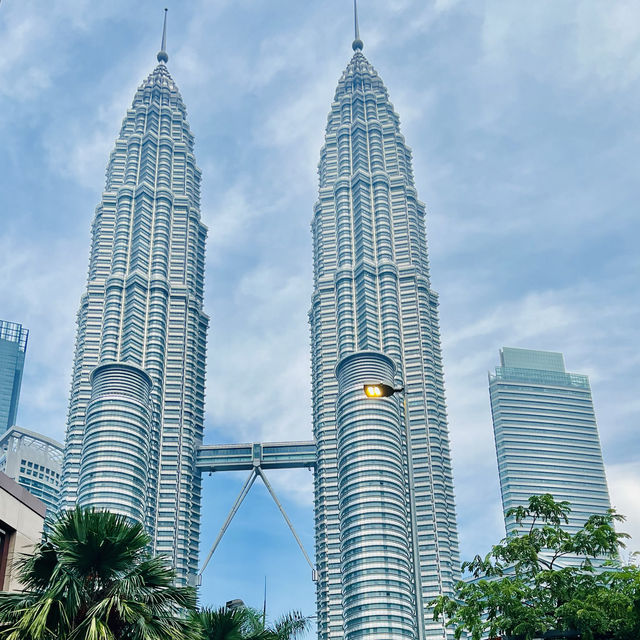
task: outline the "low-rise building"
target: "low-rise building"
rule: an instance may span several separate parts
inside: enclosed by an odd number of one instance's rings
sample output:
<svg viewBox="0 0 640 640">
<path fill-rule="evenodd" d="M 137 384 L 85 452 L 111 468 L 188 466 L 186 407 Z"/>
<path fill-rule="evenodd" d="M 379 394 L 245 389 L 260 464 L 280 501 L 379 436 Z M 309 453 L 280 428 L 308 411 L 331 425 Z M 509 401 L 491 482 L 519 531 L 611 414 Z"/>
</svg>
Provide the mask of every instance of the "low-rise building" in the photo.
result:
<svg viewBox="0 0 640 640">
<path fill-rule="evenodd" d="M 41 541 L 46 509 L 45 504 L 5 474 L 0 471 L 0 591 L 20 591 L 22 586 L 19 581 L 15 564 L 22 555 L 32 553 L 35 545 Z"/>
</svg>

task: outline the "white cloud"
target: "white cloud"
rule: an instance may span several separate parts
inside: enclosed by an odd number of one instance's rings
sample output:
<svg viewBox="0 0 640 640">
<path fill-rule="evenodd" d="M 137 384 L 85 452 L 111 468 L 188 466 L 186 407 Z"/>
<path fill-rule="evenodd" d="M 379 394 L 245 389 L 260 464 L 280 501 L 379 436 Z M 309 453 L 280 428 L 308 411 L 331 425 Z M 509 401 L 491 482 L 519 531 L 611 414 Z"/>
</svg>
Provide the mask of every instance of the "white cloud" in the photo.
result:
<svg viewBox="0 0 640 640">
<path fill-rule="evenodd" d="M 22 237 L 6 235 L 0 238 L 0 254 L 3 258 L 0 268 L 0 299 L 2 303 L 2 319 L 18 320 L 30 331 L 18 419 L 23 426 L 62 440 L 64 433 L 64 419 L 69 388 L 73 343 L 75 332 L 75 316 L 86 262 L 83 248 L 76 246 L 73 239 L 57 239 L 45 248 Z M 45 260 L 48 268 L 42 268 Z"/>
<path fill-rule="evenodd" d="M 308 342 L 305 313 L 298 303 L 309 287 L 298 274 L 289 274 L 279 269 L 261 265 L 242 276 L 233 298 L 228 303 L 233 306 L 221 320 L 226 323 L 215 325 L 210 338 L 209 373 L 207 407 L 215 434 L 239 441 L 310 439 Z"/>
<path fill-rule="evenodd" d="M 640 464 L 637 460 L 631 463 L 611 464 L 607 466 L 607 477 L 612 505 L 618 512 L 626 516 L 626 522 L 617 526 L 618 530 L 628 533 L 633 537 L 627 543 L 626 553 L 640 552 Z"/>
<path fill-rule="evenodd" d="M 224 250 L 231 248 L 248 229 L 251 221 L 262 213 L 254 202 L 249 202 L 249 186 L 246 182 L 229 186 L 226 190 L 213 196 L 213 200 L 207 208 L 207 214 L 204 218 L 210 230 L 208 241 L 208 260 L 214 263 L 224 255 Z M 207 174 L 215 176 L 215 165 L 209 165 Z"/>
<path fill-rule="evenodd" d="M 50 61 L 41 59 L 34 47 L 46 37 L 51 37 L 50 27 L 46 21 L 46 17 L 37 11 L 18 11 L 18 5 L 5 4 L 3 10 L 5 26 L 0 32 L 0 95 L 8 96 L 20 100 L 29 100 L 51 84 L 53 72 Z"/>
</svg>

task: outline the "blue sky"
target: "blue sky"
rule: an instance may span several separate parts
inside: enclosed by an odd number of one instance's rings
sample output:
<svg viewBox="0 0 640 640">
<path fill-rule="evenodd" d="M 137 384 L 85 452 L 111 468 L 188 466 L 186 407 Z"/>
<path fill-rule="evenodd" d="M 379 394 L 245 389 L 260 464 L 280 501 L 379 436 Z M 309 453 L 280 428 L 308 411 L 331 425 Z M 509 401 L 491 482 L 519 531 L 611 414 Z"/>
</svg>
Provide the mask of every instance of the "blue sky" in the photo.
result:
<svg viewBox="0 0 640 640">
<path fill-rule="evenodd" d="M 494 0 L 361 0 L 361 31 L 367 56 L 385 81 L 412 149 L 418 194 L 426 204 L 433 287 L 440 293 L 445 371 L 462 554 L 464 558 L 485 549 L 503 533 L 486 373 L 497 364 L 501 345 L 563 351 L 568 369 L 590 375 L 613 504 L 627 514 L 632 550 L 640 549 L 640 350 L 640 289 L 638 149 L 640 145 L 640 3 L 622 0 L 509 2 Z M 351 0 L 308 2 L 264 0 L 151 1 L 127 2 L 4 0 L 0 5 L 0 318 L 22 322 L 31 332 L 19 418 L 21 425 L 63 439 L 78 302 L 85 282 L 91 220 L 102 189 L 107 158 L 134 90 L 155 64 L 164 5 L 169 7 L 169 69 L 185 100 L 203 174 L 202 215 L 210 230 L 207 252 L 206 309 L 212 318 L 209 340 L 206 441 L 310 439 L 309 335 L 306 316 L 311 294 L 311 214 L 316 195 L 316 168 L 329 106 L 339 77 L 351 54 Z M 270 613 L 296 607 L 313 612 L 314 595 L 308 567 L 263 487 L 256 484 L 204 575 L 203 601 L 216 604 L 237 596 L 259 607 L 267 574 Z M 313 547 L 311 473 L 275 472 L 270 476 L 308 548 Z M 203 553 L 213 540 L 243 482 L 242 474 L 204 478 Z"/>
</svg>

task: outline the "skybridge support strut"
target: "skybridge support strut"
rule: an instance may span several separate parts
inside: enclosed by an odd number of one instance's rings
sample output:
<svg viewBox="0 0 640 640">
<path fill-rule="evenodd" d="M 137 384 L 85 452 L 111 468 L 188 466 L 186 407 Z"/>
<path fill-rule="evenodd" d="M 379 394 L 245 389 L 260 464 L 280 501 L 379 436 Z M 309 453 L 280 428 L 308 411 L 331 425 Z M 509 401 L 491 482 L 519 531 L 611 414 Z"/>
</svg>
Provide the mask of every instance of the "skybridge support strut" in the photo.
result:
<svg viewBox="0 0 640 640">
<path fill-rule="evenodd" d="M 277 497 L 271 485 L 260 466 L 257 465 L 253 467 L 238 496 L 207 556 L 197 576 L 197 583 L 199 586 L 202 582 L 202 575 L 209 563 L 230 524 L 258 476 L 262 479 L 269 493 L 279 509 L 312 571 L 312 580 L 316 581 L 316 570 L 297 533 L 284 508 Z"/>
<path fill-rule="evenodd" d="M 250 473 L 241 490 L 231 510 L 220 531 L 207 556 L 203 565 L 198 574 L 198 578 L 197 582 L 200 586 L 202 575 L 228 527 L 243 501 L 256 479 L 257 475 L 254 468 Z"/>
<path fill-rule="evenodd" d="M 293 535 L 306 560 L 312 571 L 312 577 L 313 581 L 316 581 L 316 570 L 299 537 L 292 523 L 288 517 L 282 505 L 278 499 L 271 485 L 259 465 L 256 469 L 256 473 L 260 475 L 271 496 L 278 507 Z"/>
</svg>

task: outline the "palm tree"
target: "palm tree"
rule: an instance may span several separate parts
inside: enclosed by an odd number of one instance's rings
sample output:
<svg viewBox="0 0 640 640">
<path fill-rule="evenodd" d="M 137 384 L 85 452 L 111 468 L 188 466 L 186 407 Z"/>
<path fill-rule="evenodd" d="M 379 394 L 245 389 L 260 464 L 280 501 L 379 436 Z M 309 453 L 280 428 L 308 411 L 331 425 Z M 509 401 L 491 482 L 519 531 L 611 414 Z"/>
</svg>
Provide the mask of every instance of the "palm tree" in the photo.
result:
<svg viewBox="0 0 640 640">
<path fill-rule="evenodd" d="M 274 623 L 272 627 L 267 627 L 268 631 L 272 634 L 269 640 L 296 640 L 301 637 L 309 628 L 309 618 L 304 616 L 299 611 L 293 611 L 279 617 Z"/>
<path fill-rule="evenodd" d="M 184 615 L 186 611 L 195 609 L 196 595 L 192 587 L 174 587 L 174 573 L 164 558 L 153 556 L 148 552 L 150 541 L 141 524 L 132 522 L 123 516 L 107 512 L 77 508 L 62 515 L 42 543 L 37 546 L 33 555 L 18 561 L 19 574 L 26 591 L 17 594 L 0 593 L 0 637 L 4 640 L 167 640 L 194 640 L 199 637 Z"/>
<path fill-rule="evenodd" d="M 248 624 L 248 616 L 249 610 L 242 607 L 234 609 L 229 609 L 222 607 L 218 609 L 208 608 L 203 608 L 192 614 L 192 620 L 201 631 L 201 640 L 247 640 Z"/>
<path fill-rule="evenodd" d="M 192 619 L 201 630 L 202 640 L 296 640 L 309 629 L 309 619 L 296 611 L 285 614 L 276 620 L 273 625 L 266 625 L 262 614 L 249 607 L 241 607 L 231 610 L 224 608 L 215 609 L 204 608 L 193 614 Z"/>
</svg>

